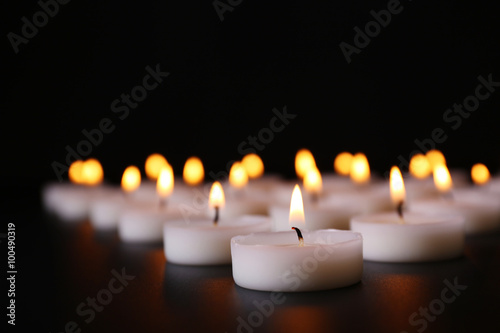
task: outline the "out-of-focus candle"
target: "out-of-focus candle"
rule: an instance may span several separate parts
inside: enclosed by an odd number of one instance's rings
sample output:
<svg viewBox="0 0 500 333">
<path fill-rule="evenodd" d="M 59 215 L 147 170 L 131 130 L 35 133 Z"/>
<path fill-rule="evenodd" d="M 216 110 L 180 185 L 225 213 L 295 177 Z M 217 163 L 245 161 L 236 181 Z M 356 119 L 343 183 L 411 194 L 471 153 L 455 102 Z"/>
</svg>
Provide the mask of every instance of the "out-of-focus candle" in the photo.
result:
<svg viewBox="0 0 500 333">
<path fill-rule="evenodd" d="M 204 169 L 202 161 L 197 157 L 194 156 L 187 159 L 184 166 L 183 172 L 183 176 L 184 182 L 190 186 L 194 186 L 202 184 L 204 180 Z"/>
<path fill-rule="evenodd" d="M 316 163 L 314 158 L 312 154 L 309 150 L 305 149 L 300 149 L 297 153 L 295 159 L 295 170 L 298 178 L 300 179 L 304 178 L 304 177 L 308 170 L 312 168 L 316 168 Z"/>
</svg>

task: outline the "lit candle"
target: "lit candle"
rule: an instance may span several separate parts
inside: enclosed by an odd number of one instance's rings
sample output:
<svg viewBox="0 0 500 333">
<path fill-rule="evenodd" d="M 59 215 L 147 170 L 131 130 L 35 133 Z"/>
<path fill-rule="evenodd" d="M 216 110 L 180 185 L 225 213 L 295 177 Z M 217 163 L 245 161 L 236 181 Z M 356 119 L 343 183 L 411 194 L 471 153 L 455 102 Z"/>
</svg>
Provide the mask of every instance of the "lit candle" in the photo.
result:
<svg viewBox="0 0 500 333">
<path fill-rule="evenodd" d="M 165 257 L 169 263 L 189 265 L 219 265 L 231 263 L 231 256 L 230 241 L 233 236 L 246 234 L 258 231 L 270 231 L 270 221 L 266 216 L 246 215 L 235 218 L 228 218 L 223 215 L 223 210 L 225 206 L 224 192 L 220 183 L 216 181 L 212 186 L 209 199 L 209 205 L 213 211 L 213 218 L 203 218 L 199 217 L 191 220 L 182 220 L 172 221 L 165 224 L 163 236 Z"/>
<path fill-rule="evenodd" d="M 462 255 L 464 247 L 464 222 L 462 217 L 450 214 L 435 215 L 420 213 L 408 213 L 402 211 L 402 204 L 405 200 L 405 194 L 404 183 L 398 167 L 392 167 L 390 175 L 390 188 L 395 207 L 396 212 L 371 214 L 356 216 L 351 219 L 351 230 L 359 232 L 363 235 L 363 255 L 365 260 L 387 262 L 415 262 L 434 261 L 454 258 Z"/>
<path fill-rule="evenodd" d="M 121 183 L 121 190 L 118 188 L 109 189 L 107 195 L 95 198 L 90 202 L 90 209 L 89 213 L 90 217 L 90 221 L 94 228 L 98 230 L 110 230 L 116 228 L 119 218 L 120 213 L 124 206 L 132 201 L 131 194 L 139 188 L 141 181 L 141 175 L 139 169 L 135 166 L 128 166 L 123 173 Z"/>
<path fill-rule="evenodd" d="M 172 193 L 174 189 L 174 177 L 172 168 L 168 165 L 164 165 L 159 174 L 157 180 L 157 190 L 159 201 L 155 203 L 132 202 L 123 207 L 118 220 L 118 234 L 121 240 L 128 242 L 161 242 L 163 235 L 163 224 L 167 221 L 180 218 L 181 215 L 176 205 L 168 202 L 168 198 Z"/>
<path fill-rule="evenodd" d="M 438 165 L 433 172 L 435 185 L 441 194 L 441 197 L 434 199 L 425 199 L 417 200 L 409 204 L 409 210 L 413 212 L 425 212 L 437 214 L 456 214 L 464 217 L 466 234 L 471 234 L 491 231 L 500 228 L 500 207 L 498 204 L 498 197 L 491 195 L 482 195 L 477 191 L 471 191 L 463 187 L 453 191 L 454 182 L 446 165 Z"/>
<path fill-rule="evenodd" d="M 95 159 L 92 158 L 85 161 L 79 160 L 72 163 L 68 170 L 68 176 L 71 183 L 51 183 L 45 186 L 43 190 L 43 199 L 45 208 L 49 211 L 54 213 L 63 220 L 68 221 L 82 221 L 88 216 L 89 202 L 93 197 L 99 196 L 108 189 L 102 185 L 103 179 L 103 170 L 101 164 Z"/>
<path fill-rule="evenodd" d="M 362 239 L 360 234 L 355 232 L 334 230 L 327 230 L 305 231 L 300 228 L 305 224 L 302 198 L 295 193 L 291 199 L 289 219 L 291 227 L 295 231 L 271 232 L 260 232 L 233 237 L 231 241 L 232 268 L 234 281 L 238 285 L 245 288 L 264 291 L 289 292 L 298 292 L 330 289 L 348 286 L 359 282 L 361 278 L 363 265 L 362 250 Z"/>
</svg>

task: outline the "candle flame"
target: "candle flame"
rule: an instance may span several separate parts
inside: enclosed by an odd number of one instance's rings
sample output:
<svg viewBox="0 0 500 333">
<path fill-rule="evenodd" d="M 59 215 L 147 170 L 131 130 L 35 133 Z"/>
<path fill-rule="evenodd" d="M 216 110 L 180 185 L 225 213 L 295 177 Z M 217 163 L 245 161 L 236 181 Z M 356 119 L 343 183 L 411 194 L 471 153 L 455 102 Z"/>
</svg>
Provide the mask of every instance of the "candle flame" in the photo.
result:
<svg viewBox="0 0 500 333">
<path fill-rule="evenodd" d="M 350 174 L 351 178 L 354 182 L 358 184 L 362 184 L 367 183 L 370 179 L 370 169 L 368 161 L 366 157 L 363 153 L 356 153 L 353 157 L 351 165 Z"/>
<path fill-rule="evenodd" d="M 307 171 L 303 180 L 304 186 L 305 189 L 310 193 L 318 194 L 321 192 L 322 188 L 322 179 L 321 174 L 317 168 L 311 168 L 311 169 Z"/>
<path fill-rule="evenodd" d="M 249 178 L 252 179 L 258 178 L 262 176 L 264 172 L 264 165 L 262 160 L 257 154 L 252 153 L 245 155 L 242 160 L 242 163 L 247 173 Z"/>
<path fill-rule="evenodd" d="M 416 178 L 420 179 L 424 179 L 428 177 L 432 172 L 432 168 L 431 164 L 426 156 L 420 153 L 413 155 L 410 161 L 409 168 L 409 170 L 410 174 Z"/>
<path fill-rule="evenodd" d="M 135 166 L 128 166 L 125 170 L 122 177 L 121 183 L 122 189 L 126 192 L 132 192 L 136 190 L 140 185 L 141 181 L 141 175 L 139 169 Z"/>
<path fill-rule="evenodd" d="M 448 192 L 452 187 L 452 181 L 448 168 L 444 165 L 438 165 L 434 168 L 433 173 L 433 177 L 436 188 L 441 192 L 444 193 Z"/>
<path fill-rule="evenodd" d="M 308 170 L 316 167 L 315 159 L 310 151 L 306 149 L 300 149 L 297 153 L 295 159 L 295 168 L 297 176 L 300 179 L 304 178 Z"/>
<path fill-rule="evenodd" d="M 390 171 L 390 190 L 392 201 L 396 204 L 401 204 L 405 199 L 406 195 L 404 183 L 402 175 L 400 170 L 397 166 L 393 166 Z"/>
<path fill-rule="evenodd" d="M 481 163 L 476 163 L 478 164 L 473 165 L 471 169 L 471 177 L 473 181 L 476 185 L 483 185 L 487 183 L 489 181 L 490 177 L 490 173 L 488 169 L 485 165 Z"/>
<path fill-rule="evenodd" d="M 145 163 L 145 170 L 147 178 L 151 180 L 157 180 L 158 177 L 161 170 L 164 166 L 168 164 L 167 160 L 162 155 L 157 153 L 152 153 L 154 154 L 149 155 Z"/>
<path fill-rule="evenodd" d="M 439 165 L 446 165 L 446 160 L 444 156 L 441 151 L 434 149 L 427 151 L 426 156 L 431 166 L 432 170 L 433 170 Z"/>
<path fill-rule="evenodd" d="M 204 178 L 204 168 L 201 160 L 197 157 L 191 157 L 186 160 L 183 171 L 183 178 L 186 183 L 191 186 L 196 186 L 203 182 Z"/>
<path fill-rule="evenodd" d="M 234 162 L 230 170 L 229 177 L 229 181 L 230 185 L 238 189 L 245 187 L 245 186 L 248 182 L 248 175 L 246 171 L 246 170 L 241 162 Z"/>
<path fill-rule="evenodd" d="M 157 193 L 161 196 L 159 197 L 165 198 L 169 196 L 173 192 L 174 186 L 174 179 L 173 170 L 171 166 L 167 164 L 161 170 L 157 179 Z"/>
<path fill-rule="evenodd" d="M 76 184 L 80 184 L 83 183 L 83 178 L 82 171 L 84 163 L 82 160 L 77 160 L 73 162 L 72 162 L 68 170 L 68 176 L 71 182 Z"/>
<path fill-rule="evenodd" d="M 298 184 L 296 184 L 293 190 L 291 200 L 290 206 L 289 221 L 290 226 L 305 226 L 304 208 L 302 195 Z"/>
<path fill-rule="evenodd" d="M 351 165 L 353 157 L 352 153 L 346 152 L 340 152 L 336 157 L 334 161 L 334 170 L 339 174 L 344 176 L 348 176 L 350 173 Z"/>
<path fill-rule="evenodd" d="M 219 208 L 224 206 L 225 202 L 225 197 L 223 189 L 221 184 L 217 181 L 215 181 L 212 186 L 209 195 L 209 207 L 212 208 L 219 207 Z"/>
</svg>

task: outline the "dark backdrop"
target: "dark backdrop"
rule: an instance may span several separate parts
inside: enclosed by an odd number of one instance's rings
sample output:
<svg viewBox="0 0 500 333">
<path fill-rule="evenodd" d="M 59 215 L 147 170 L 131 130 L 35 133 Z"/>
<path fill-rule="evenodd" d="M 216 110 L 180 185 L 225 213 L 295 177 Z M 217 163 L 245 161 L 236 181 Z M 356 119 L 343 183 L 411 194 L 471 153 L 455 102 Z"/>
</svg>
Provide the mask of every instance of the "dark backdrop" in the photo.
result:
<svg viewBox="0 0 500 333">
<path fill-rule="evenodd" d="M 26 43 L 20 44 L 16 55 L 8 36 L 9 31 L 21 35 L 24 15 L 30 22 L 41 7 L 34 1 L 10 3 L 4 13 L 5 88 L 2 100 L 2 120 L 4 184 L 32 178 L 36 181 L 58 180 L 51 163 L 66 165 L 67 145 L 75 150 L 85 137 L 81 131 L 97 128 L 104 117 L 112 120 L 114 131 L 104 135 L 100 144 L 91 146 L 90 155 L 102 161 L 108 180 L 117 181 L 128 164 L 142 165 L 147 155 L 153 152 L 163 153 L 179 173 L 186 158 L 191 155 L 199 155 L 209 171 L 225 170 L 228 161 L 242 158 L 237 146 L 269 125 L 274 109 L 282 110 L 285 105 L 288 112 L 297 116 L 260 151 L 268 171 L 292 175 L 294 154 L 302 146 L 313 152 L 322 171 L 331 171 L 334 157 L 339 151 L 366 152 L 374 170 L 382 173 L 417 149 L 416 140 L 428 139 L 435 128 L 443 128 L 447 140 L 435 146 L 443 151 L 452 167 L 467 168 L 479 161 L 487 164 L 494 173 L 498 170 L 500 153 L 497 117 L 500 95 L 496 91 L 454 129 L 443 118 L 445 111 L 474 93 L 480 75 L 500 82 L 498 33 L 499 23 L 496 12 L 489 5 L 443 1 L 438 2 L 401 0 L 398 14 L 393 14 L 389 22 L 348 64 L 339 45 L 342 41 L 354 45 L 355 27 L 364 30 L 366 24 L 374 19 L 370 12 L 386 9 L 389 2 L 290 1 L 278 4 L 264 1 L 233 1 L 232 11 L 224 11 L 222 22 L 211 1 L 195 3 L 184 1 L 102 1 L 90 2 L 74 1 L 59 6 L 58 12 Z M 171 74 L 122 120 L 111 109 L 112 102 L 142 83 L 146 66 L 154 67 Z"/>
</svg>

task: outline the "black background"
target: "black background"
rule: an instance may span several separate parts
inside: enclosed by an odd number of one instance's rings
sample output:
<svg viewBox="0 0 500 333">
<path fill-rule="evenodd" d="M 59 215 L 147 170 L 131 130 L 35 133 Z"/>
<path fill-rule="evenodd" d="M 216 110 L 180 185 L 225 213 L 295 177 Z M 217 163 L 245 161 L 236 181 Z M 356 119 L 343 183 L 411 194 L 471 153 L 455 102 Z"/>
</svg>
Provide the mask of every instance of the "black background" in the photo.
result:
<svg viewBox="0 0 500 333">
<path fill-rule="evenodd" d="M 293 177 L 293 157 L 299 148 L 306 147 L 313 152 L 321 171 L 331 171 L 334 156 L 341 151 L 365 152 L 374 171 L 382 173 L 417 149 L 415 140 L 429 139 L 434 128 L 443 128 L 447 140 L 435 147 L 443 151 L 451 167 L 469 169 L 473 163 L 484 162 L 495 174 L 500 166 L 500 136 L 498 128 L 499 91 L 495 92 L 454 131 L 443 119 L 443 112 L 474 92 L 480 75 L 500 81 L 499 19 L 493 4 L 404 0 L 402 12 L 392 16 L 391 21 L 348 65 L 339 46 L 342 41 L 353 44 L 355 26 L 362 28 L 373 19 L 369 11 L 386 9 L 388 1 L 289 1 L 281 3 L 262 1 L 243 1 L 220 20 L 211 1 L 74 1 L 65 5 L 15 54 L 7 36 L 8 32 L 21 33 L 23 15 L 30 19 L 40 8 L 36 1 L 10 1 L 2 11 L 4 88 L 0 106 L 2 119 L 2 223 L 16 222 L 19 244 L 18 261 L 24 271 L 18 278 L 19 322 L 55 331 L 74 316 L 74 306 L 100 288 L 109 278 L 110 268 L 117 268 L 117 253 L 94 275 L 91 266 L 80 267 L 69 254 L 61 257 L 60 253 L 73 248 L 79 230 L 55 231 L 40 219 L 39 187 L 47 181 L 58 181 L 52 166 L 53 161 L 65 164 L 67 145 L 75 149 L 84 138 L 82 131 L 97 128 L 103 118 L 110 118 L 116 127 L 85 158 L 96 157 L 103 163 L 106 180 L 117 183 L 126 165 L 142 166 L 146 157 L 153 152 L 163 153 L 179 175 L 186 158 L 192 155 L 201 157 L 208 173 L 225 170 L 228 162 L 242 157 L 238 150 L 239 144 L 269 125 L 275 107 L 298 116 L 260 152 L 268 171 Z M 141 83 L 149 65 L 171 74 L 121 121 L 111 109 L 111 102 Z M 488 255 L 498 241 L 497 236 L 478 257 L 485 275 L 499 258 Z M 488 284 L 479 294 L 481 305 L 471 322 L 484 319 L 479 313 L 485 309 L 496 309 L 491 302 L 484 302 Z M 439 293 L 443 278 L 453 278 L 454 269 L 441 273 L 429 296 Z M 380 277 L 372 272 L 395 270 L 387 266 L 367 265 L 374 282 Z M 380 330 L 406 328 L 406 313 L 398 323 L 379 326 Z M 109 331 L 114 327 L 104 318 L 93 327 Z M 453 316 L 433 327 L 440 331 L 450 326 Z M 118 259 L 134 253 L 117 245 Z M 459 306 L 455 316 L 461 317 L 469 310 Z M 424 268 L 424 276 L 430 276 L 437 266 Z M 100 240 L 82 251 L 100 249 Z M 474 266 L 468 257 L 460 268 Z M 120 303 L 115 320 L 128 303 Z M 467 299 L 472 304 L 478 301 L 473 292 Z M 163 263 L 160 249 L 153 256 Z M 397 273 L 407 274 L 404 267 L 395 269 Z M 234 286 L 226 274 L 224 284 Z M 379 320 L 390 321 L 390 312 Z M 89 276 L 98 280 L 84 283 Z M 90 270 L 82 276 L 74 272 Z"/>
</svg>

